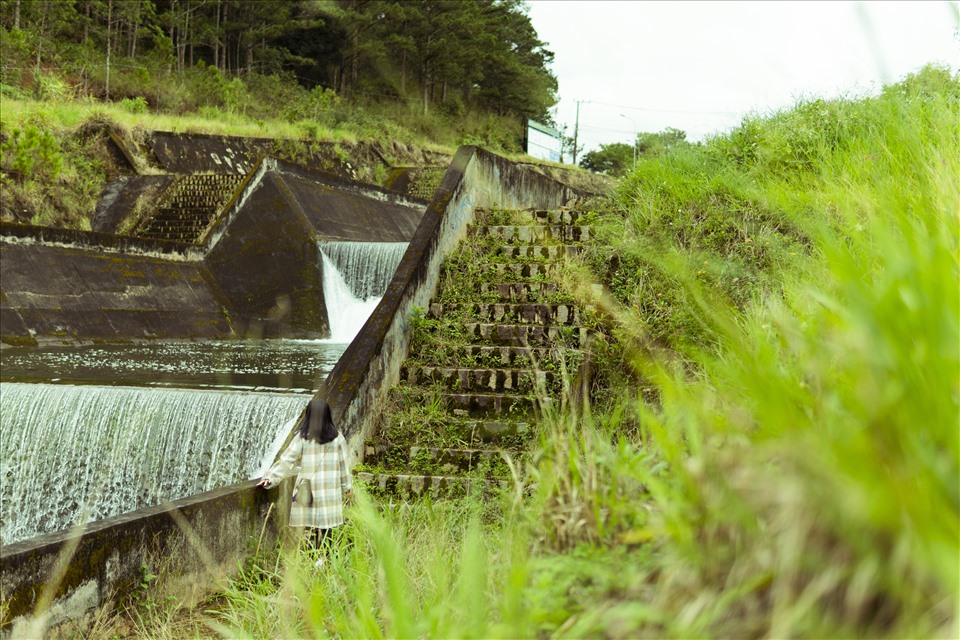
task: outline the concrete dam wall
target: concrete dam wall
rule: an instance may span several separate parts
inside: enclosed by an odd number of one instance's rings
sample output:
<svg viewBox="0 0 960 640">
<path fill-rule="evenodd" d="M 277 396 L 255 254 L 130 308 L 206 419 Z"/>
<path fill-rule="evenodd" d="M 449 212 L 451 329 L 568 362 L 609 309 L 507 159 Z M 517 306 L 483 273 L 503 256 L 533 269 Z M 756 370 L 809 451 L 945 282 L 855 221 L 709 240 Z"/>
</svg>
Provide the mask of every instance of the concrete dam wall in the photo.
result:
<svg viewBox="0 0 960 640">
<path fill-rule="evenodd" d="M 313 260 L 314 274 L 322 240 L 347 241 L 410 242 L 383 297 L 318 392 L 330 402 L 356 457 L 390 387 L 399 377 L 399 368 L 409 346 L 409 318 L 414 306 L 424 306 L 436 289 L 440 263 L 464 235 L 477 207 L 555 207 L 579 195 L 573 189 L 478 148 L 462 146 L 425 211 L 404 214 L 409 205 L 386 192 L 358 185 L 329 184 L 313 190 L 303 169 L 262 162 L 252 173 L 249 183 L 211 228 L 203 246 L 182 245 L 153 256 L 138 248 L 115 252 L 122 256 L 207 269 L 207 301 L 196 309 L 223 306 L 231 335 L 320 333 L 324 326 L 304 261 Z M 165 573 L 201 580 L 227 572 L 251 552 L 251 544 L 272 545 L 287 522 L 291 480 L 269 491 L 254 488 L 254 481 L 246 481 L 158 506 L 106 518 L 77 531 L 63 531 L 4 546 L 0 553 L 0 596 L 8 606 L 4 627 L 48 604 L 51 623 L 65 619 L 130 593 L 140 581 L 142 567 L 162 558 Z M 4 314 L 9 307 L 33 338 L 40 339 L 39 328 L 26 323 L 26 291 L 39 287 L 38 277 L 20 273 L 15 281 L 24 283 L 7 296 L 7 271 L 3 275 Z M 24 242 L 4 233 L 0 252 Z M 63 330 L 79 341 L 84 331 L 78 323 Z M 364 207 L 367 230 L 353 212 Z M 356 208 L 336 207 L 354 197 Z M 322 208 L 335 212 L 331 219 L 316 212 Z M 65 241 L 61 249 L 85 250 Z M 261 231 L 274 241 L 264 241 Z M 107 318 L 113 308 L 104 307 Z"/>
<path fill-rule="evenodd" d="M 0 223 L 0 340 L 9 345 L 110 340 L 231 338 L 240 336 L 318 338 L 330 333 L 321 288 L 317 239 L 342 239 L 369 242 L 407 242 L 423 214 L 420 204 L 387 191 L 267 159 L 257 165 L 198 244 L 91 232 L 54 230 L 9 223 Z"/>
</svg>

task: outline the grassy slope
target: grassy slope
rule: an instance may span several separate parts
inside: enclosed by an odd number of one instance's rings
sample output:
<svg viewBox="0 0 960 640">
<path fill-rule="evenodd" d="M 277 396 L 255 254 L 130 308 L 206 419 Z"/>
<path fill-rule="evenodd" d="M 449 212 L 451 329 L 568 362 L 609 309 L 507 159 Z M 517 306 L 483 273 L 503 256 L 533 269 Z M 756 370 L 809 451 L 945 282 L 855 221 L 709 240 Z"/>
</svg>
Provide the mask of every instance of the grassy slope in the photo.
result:
<svg viewBox="0 0 960 640">
<path fill-rule="evenodd" d="M 287 637 L 343 636 L 522 637 L 538 635 L 634 637 L 957 637 L 960 516 L 958 413 L 960 394 L 960 288 L 958 284 L 958 204 L 960 200 L 960 79 L 930 68 L 869 100 L 808 102 L 773 117 L 753 120 L 706 145 L 646 162 L 622 182 L 614 206 L 597 206 L 596 219 L 610 240 L 587 259 L 611 290 L 609 332 L 619 346 L 602 351 L 599 399 L 590 416 L 548 416 L 524 477 L 537 489 L 533 496 L 505 495 L 502 503 L 415 504 L 382 514 L 360 496 L 342 533 L 344 544 L 323 572 L 314 572 L 304 558 L 260 559 L 199 607 L 140 607 L 133 629 L 148 637 L 191 637 L 214 626 L 225 635 Z"/>
<path fill-rule="evenodd" d="M 337 156 L 349 160 L 360 169 L 364 179 L 373 180 L 384 167 L 367 166 L 350 149 L 359 142 L 375 142 L 387 160 L 398 165 L 420 164 L 423 151 L 452 156 L 460 142 L 485 144 L 485 138 L 457 133 L 441 116 L 412 116 L 397 105 L 383 105 L 378 109 L 338 103 L 335 114 L 316 120 L 257 119 L 208 107 L 196 113 L 183 115 L 150 112 L 136 102 L 102 103 L 91 101 L 41 101 L 5 96 L 0 114 L 0 164 L 7 173 L 1 175 L 5 216 L 43 226 L 89 229 L 99 196 L 107 181 L 111 162 L 99 138 L 106 127 L 130 142 L 133 149 L 149 130 L 262 138 L 288 142 L 292 153 L 322 143 L 335 143 Z M 539 162 L 540 170 L 592 191 L 610 191 L 608 179 L 571 167 Z M 494 118 L 464 118 L 466 130 L 486 132 L 494 139 L 509 135 Z M 527 155 L 498 151 L 518 161 L 531 161 Z"/>
<path fill-rule="evenodd" d="M 90 101 L 38 101 L 5 97 L 0 122 L 0 163 L 6 171 L 16 170 L 2 176 L 6 214 L 15 206 L 17 219 L 44 226 L 89 229 L 98 198 L 107 181 L 109 161 L 96 135 L 89 135 L 92 131 L 106 127 L 135 142 L 152 130 L 266 138 L 278 141 L 289 140 L 306 146 L 314 142 L 343 144 L 345 157 L 349 157 L 349 147 L 359 141 L 381 142 L 386 151 L 414 147 L 447 154 L 455 152 L 455 147 L 431 142 L 426 137 L 397 124 L 389 115 L 372 115 L 361 109 L 342 108 L 352 117 L 339 123 L 314 121 L 293 123 L 281 119 L 259 120 L 208 108 L 194 114 L 178 115 L 151 112 L 123 103 L 101 103 Z M 29 166 L 17 165 L 25 158 Z"/>
</svg>

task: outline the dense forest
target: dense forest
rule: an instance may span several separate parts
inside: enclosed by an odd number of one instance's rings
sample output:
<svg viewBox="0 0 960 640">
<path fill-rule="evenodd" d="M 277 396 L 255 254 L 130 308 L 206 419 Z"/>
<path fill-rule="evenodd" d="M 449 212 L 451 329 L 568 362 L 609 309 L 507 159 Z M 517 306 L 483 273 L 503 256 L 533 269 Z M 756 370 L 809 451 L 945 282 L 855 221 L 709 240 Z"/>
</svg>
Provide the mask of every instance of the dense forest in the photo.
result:
<svg viewBox="0 0 960 640">
<path fill-rule="evenodd" d="M 557 81 L 548 68 L 553 56 L 535 32 L 521 0 L 217 0 L 1 0 L 0 5 L 3 44 L 0 80 L 5 95 L 25 90 L 28 97 L 50 99 L 62 93 L 111 101 L 140 99 L 151 109 L 183 114 L 207 105 L 256 117 L 275 117 L 277 109 L 287 109 L 287 118 L 300 119 L 338 99 L 372 103 L 399 102 L 423 116 L 435 109 L 456 118 L 468 111 L 489 113 L 519 121 L 527 117 L 549 121 L 547 110 L 556 102 Z"/>
</svg>

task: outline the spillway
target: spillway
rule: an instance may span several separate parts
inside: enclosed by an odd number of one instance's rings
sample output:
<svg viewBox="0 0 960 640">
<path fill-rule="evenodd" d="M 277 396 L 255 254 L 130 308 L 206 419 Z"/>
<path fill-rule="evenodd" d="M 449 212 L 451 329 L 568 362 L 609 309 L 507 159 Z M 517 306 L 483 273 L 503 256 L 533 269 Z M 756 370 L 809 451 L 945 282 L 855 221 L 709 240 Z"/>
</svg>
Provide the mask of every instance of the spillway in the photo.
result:
<svg viewBox="0 0 960 640">
<path fill-rule="evenodd" d="M 407 243 L 323 242 L 319 246 L 325 300 L 331 326 L 331 338 L 323 341 L 261 341 L 257 344 L 218 342 L 6 349 L 0 399 L 0 544 L 7 544 L 183 497 L 258 476 L 310 397 L 380 301 L 406 249 Z"/>
<path fill-rule="evenodd" d="M 383 296 L 407 247 L 408 243 L 324 242 L 319 245 L 322 265 L 324 296 L 326 303 L 331 333 L 331 342 L 351 342 Z"/>
<path fill-rule="evenodd" d="M 79 521 L 88 522 L 237 482 L 256 474 L 279 431 L 287 431 L 310 397 L 302 394 L 252 393 L 195 390 L 4 383 L 0 395 L 0 469 L 3 516 L 0 526 L 0 542 L 7 544 L 43 533 L 65 529 Z"/>
</svg>

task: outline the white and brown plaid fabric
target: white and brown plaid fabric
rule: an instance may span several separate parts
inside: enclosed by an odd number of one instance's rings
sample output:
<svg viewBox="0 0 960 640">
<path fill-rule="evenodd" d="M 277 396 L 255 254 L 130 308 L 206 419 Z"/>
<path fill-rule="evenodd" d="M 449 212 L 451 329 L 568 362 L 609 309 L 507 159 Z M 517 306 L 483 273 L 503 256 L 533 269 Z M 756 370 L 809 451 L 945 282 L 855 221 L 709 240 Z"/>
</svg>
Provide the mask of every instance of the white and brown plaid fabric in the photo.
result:
<svg viewBox="0 0 960 640">
<path fill-rule="evenodd" d="M 352 478 L 348 465 L 348 448 L 341 433 L 332 441 L 323 445 L 303 439 L 298 433 L 278 461 L 263 476 L 273 484 L 297 472 L 298 476 L 295 486 L 300 487 L 303 480 L 309 480 L 311 501 L 306 499 L 306 491 L 298 491 L 298 495 L 291 508 L 289 525 L 295 527 L 329 528 L 343 524 L 343 495 L 352 488 Z"/>
</svg>

